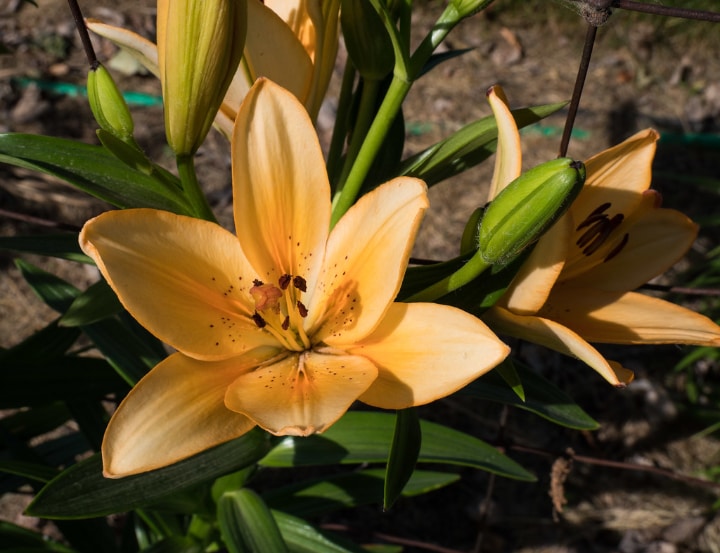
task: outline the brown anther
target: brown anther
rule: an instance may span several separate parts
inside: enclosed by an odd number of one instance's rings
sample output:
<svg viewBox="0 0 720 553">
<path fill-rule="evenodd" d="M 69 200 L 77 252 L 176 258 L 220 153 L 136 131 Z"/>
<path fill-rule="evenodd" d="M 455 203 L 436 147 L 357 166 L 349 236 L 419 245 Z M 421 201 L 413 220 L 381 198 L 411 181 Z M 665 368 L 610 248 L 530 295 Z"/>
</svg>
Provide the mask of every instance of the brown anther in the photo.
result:
<svg viewBox="0 0 720 553">
<path fill-rule="evenodd" d="M 594 211 L 589 214 L 586 218 L 576 229 L 578 231 L 588 226 L 597 220 L 602 218 L 606 218 L 608 216 L 603 214 L 611 205 L 611 202 L 606 202 L 597 207 Z"/>
<path fill-rule="evenodd" d="M 261 281 L 257 279 L 254 279 L 253 282 L 254 286 L 262 286 L 264 283 Z"/>
<path fill-rule="evenodd" d="M 266 326 L 267 323 L 259 313 L 255 312 L 251 317 L 255 323 L 258 327 L 258 328 L 262 328 Z"/>
<path fill-rule="evenodd" d="M 301 301 L 297 301 L 297 305 L 298 311 L 302 318 L 307 317 L 308 313 L 308 311 L 306 307 Z"/>
<path fill-rule="evenodd" d="M 619 213 L 610 218 L 606 216 L 602 219 L 597 221 L 578 239 L 576 243 L 582 250 L 584 255 L 589 256 L 596 252 L 606 241 L 614 230 L 619 227 L 624 219 L 624 215 Z"/>
<path fill-rule="evenodd" d="M 290 321 L 289 316 L 286 316 L 281 325 L 282 329 L 284 330 L 288 330 L 290 323 Z"/>
<path fill-rule="evenodd" d="M 292 276 L 288 274 L 284 274 L 279 278 L 278 283 L 280 287 L 282 290 L 286 290 L 288 287 L 292 279 Z"/>
<path fill-rule="evenodd" d="M 293 283 L 294 287 L 302 292 L 306 292 L 307 290 L 307 284 L 304 278 L 300 276 L 297 276 L 293 277 Z"/>
<path fill-rule="evenodd" d="M 604 259 L 604 263 L 610 260 L 620 253 L 620 252 L 625 246 L 629 240 L 629 234 L 625 232 L 625 234 L 618 244 L 616 244 L 614 248 L 610 251 Z"/>
</svg>

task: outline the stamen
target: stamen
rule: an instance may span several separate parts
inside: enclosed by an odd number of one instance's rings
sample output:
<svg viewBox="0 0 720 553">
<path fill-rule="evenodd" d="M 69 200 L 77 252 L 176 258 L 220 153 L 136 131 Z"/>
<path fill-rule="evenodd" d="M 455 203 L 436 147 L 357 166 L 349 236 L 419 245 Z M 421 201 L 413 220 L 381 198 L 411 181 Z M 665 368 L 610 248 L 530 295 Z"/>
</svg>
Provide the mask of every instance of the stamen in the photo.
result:
<svg viewBox="0 0 720 553">
<path fill-rule="evenodd" d="M 259 313 L 255 312 L 251 317 L 255 323 L 258 327 L 259 328 L 263 328 L 265 327 L 267 323 Z"/>
<path fill-rule="evenodd" d="M 297 301 L 297 306 L 299 313 L 303 318 L 307 317 L 308 313 L 308 311 L 306 307 L 301 301 Z"/>
<path fill-rule="evenodd" d="M 279 278 L 278 283 L 280 287 L 282 290 L 286 290 L 288 287 L 292 279 L 292 276 L 288 274 L 284 274 Z"/>
<path fill-rule="evenodd" d="M 288 330 L 290 324 L 290 320 L 289 316 L 286 316 L 281 325 L 282 329 L 284 330 Z"/>
<path fill-rule="evenodd" d="M 581 237 L 575 243 L 581 248 L 584 255 L 589 256 L 597 252 L 600 248 L 607 240 L 613 231 L 621 225 L 625 215 L 619 213 L 610 218 L 606 215 L 599 216 L 596 209 L 578 228 L 578 230 L 593 220 L 591 225 Z M 611 204 L 603 204 L 603 206 L 608 206 Z"/>
<path fill-rule="evenodd" d="M 597 207 L 594 211 L 589 214 L 586 218 L 576 229 L 578 231 L 588 226 L 599 219 L 606 218 L 607 216 L 602 214 L 611 206 L 611 202 L 606 202 Z"/>
<path fill-rule="evenodd" d="M 604 263 L 610 260 L 620 253 L 620 252 L 625 246 L 629 240 L 629 235 L 630 234 L 626 233 L 621 240 L 607 255 L 604 259 Z"/>
<path fill-rule="evenodd" d="M 257 279 L 254 279 L 253 282 L 254 286 L 262 286 L 264 283 L 261 281 Z"/>
<path fill-rule="evenodd" d="M 293 279 L 293 283 L 294 287 L 302 292 L 306 292 L 307 290 L 307 285 L 306 281 L 303 277 L 299 276 L 295 276 Z"/>
</svg>

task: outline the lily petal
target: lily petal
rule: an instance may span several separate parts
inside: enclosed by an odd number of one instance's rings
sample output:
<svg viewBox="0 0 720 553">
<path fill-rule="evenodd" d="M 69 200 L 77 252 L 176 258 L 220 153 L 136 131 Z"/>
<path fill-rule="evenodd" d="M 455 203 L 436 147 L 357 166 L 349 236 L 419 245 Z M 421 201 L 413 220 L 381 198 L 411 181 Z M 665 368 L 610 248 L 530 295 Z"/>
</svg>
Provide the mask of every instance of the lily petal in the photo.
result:
<svg viewBox="0 0 720 553">
<path fill-rule="evenodd" d="M 595 289 L 561 287 L 551 295 L 548 306 L 552 305 L 552 312 L 543 307 L 541 314 L 573 328 L 588 341 L 599 343 L 632 344 L 686 344 L 715 346 L 720 345 L 720 327 L 708 318 L 683 307 L 661 299 L 634 292 L 623 293 L 602 291 Z"/>
<path fill-rule="evenodd" d="M 310 317 L 307 321 L 308 328 L 322 327 L 312 331 L 317 340 L 338 347 L 354 343 L 368 335 L 379 322 L 398 292 L 416 232 L 428 203 L 425 183 L 417 179 L 400 177 L 386 183 L 362 197 L 340 220 L 330 234 L 323 270 L 309 308 Z"/>
<path fill-rule="evenodd" d="M 581 360 L 598 372 L 602 377 L 615 386 L 622 386 L 632 381 L 634 376 L 632 372 L 615 362 L 606 360 L 601 354 L 579 335 L 565 326 L 547 318 L 534 316 L 516 315 L 507 310 L 495 305 L 483 315 L 483 320 L 489 324 L 494 331 L 542 345 L 565 355 L 576 358 Z"/>
<path fill-rule="evenodd" d="M 453 393 L 499 364 L 511 350 L 495 336 L 489 328 L 478 319 L 461 310 L 448 306 L 420 303 L 393 303 L 384 319 L 372 334 L 349 350 L 350 354 L 368 357 L 379 369 L 378 378 L 360 398 L 364 403 L 387 409 L 399 409 L 425 404 Z"/>
<path fill-rule="evenodd" d="M 632 219 L 627 226 L 622 226 L 616 230 L 620 236 L 627 234 L 629 239 L 620 252 L 605 261 L 606 253 L 601 251 L 589 258 L 577 253 L 581 249 L 570 246 L 576 252 L 566 263 L 561 279 L 574 287 L 589 287 L 610 291 L 626 291 L 634 289 L 663 273 L 685 255 L 697 236 L 698 228 L 694 222 L 681 212 L 670 209 L 654 207 L 655 191 L 648 191 L 643 196 L 643 202 L 632 215 Z"/>
<path fill-rule="evenodd" d="M 631 213 L 642 200 L 642 194 L 651 185 L 651 168 L 656 149 L 656 143 L 659 137 L 658 133 L 652 129 L 647 129 L 637 133 L 623 142 L 592 157 L 585 162 L 587 178 L 583 189 L 570 208 L 576 223 L 580 223 L 601 204 L 610 203 L 612 213 Z"/>
<path fill-rule="evenodd" d="M 357 356 L 326 354 L 314 352 L 289 355 L 274 363 L 265 365 L 252 372 L 242 375 L 233 382 L 227 390 L 225 401 L 228 408 L 247 415 L 263 428 L 276 435 L 290 435 L 305 436 L 323 431 L 343 415 L 354 401 L 370 386 L 377 376 L 377 368 L 367 359 Z"/>
<path fill-rule="evenodd" d="M 322 260 L 322 252 L 327 239 L 330 219 L 330 202 L 329 183 L 321 150 L 313 125 L 306 111 L 294 96 L 269 80 L 259 79 L 249 92 L 238 113 L 234 131 L 232 161 L 235 224 L 238 237 L 248 258 L 259 274 L 260 280 L 275 283 L 285 274 L 305 278 L 311 292 Z"/>
<path fill-rule="evenodd" d="M 86 19 L 86 24 L 89 30 L 111 41 L 128 52 L 155 76 L 159 78 L 158 59 L 157 47 L 154 43 L 135 33 L 122 28 L 109 25 L 95 19 Z"/>
<path fill-rule="evenodd" d="M 511 285 L 501 299 L 502 305 L 518 314 L 534 314 L 543 306 L 563 269 L 567 253 L 568 244 L 572 235 L 572 219 L 566 215 L 560 218 L 542 237 L 535 246 L 529 257 L 522 265 Z"/>
<path fill-rule="evenodd" d="M 172 355 L 159 364 L 136 385 L 117 409 L 107 428 L 102 446 L 104 473 L 106 477 L 120 477 L 147 471 L 172 464 L 209 448 L 240 436 L 256 426 L 252 420 L 225 407 L 224 397 L 227 386 L 241 373 L 254 367 L 262 357 L 255 353 L 221 362 L 205 362 L 194 360 L 178 353 Z"/>
<path fill-rule="evenodd" d="M 511 182 L 520 176 L 522 168 L 522 158 L 520 137 L 516 123 L 509 107 L 507 99 L 503 90 L 498 84 L 488 90 L 487 96 L 497 124 L 498 136 L 496 159 L 488 199 L 492 200 Z"/>
<path fill-rule="evenodd" d="M 94 259 L 105 278 L 115 291 L 126 309 L 144 326 L 160 339 L 186 354 L 197 359 L 214 360 L 231 357 L 259 346 L 276 344 L 269 334 L 261 332 L 249 317 L 254 308 L 248 292 L 255 274 L 245 258 L 236 237 L 218 225 L 197 219 L 149 209 L 133 209 L 104 213 L 87 223 L 80 235 L 80 244 L 84 252 Z"/>
</svg>

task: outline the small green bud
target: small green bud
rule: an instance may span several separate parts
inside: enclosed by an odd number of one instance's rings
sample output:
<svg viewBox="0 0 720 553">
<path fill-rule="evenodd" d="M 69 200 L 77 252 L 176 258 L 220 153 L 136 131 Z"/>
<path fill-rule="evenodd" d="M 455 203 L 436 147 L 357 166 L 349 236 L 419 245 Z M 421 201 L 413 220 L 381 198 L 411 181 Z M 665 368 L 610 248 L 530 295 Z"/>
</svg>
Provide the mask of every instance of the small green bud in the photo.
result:
<svg viewBox="0 0 720 553">
<path fill-rule="evenodd" d="M 111 75 L 101 64 L 89 71 L 87 82 L 88 100 L 94 116 L 100 128 L 110 133 L 125 142 L 133 141 L 134 124 L 126 102 L 114 82 Z"/>
<path fill-rule="evenodd" d="M 491 264 L 506 264 L 539 238 L 566 210 L 581 190 L 585 180 L 585 167 L 583 163 L 569 158 L 560 158 L 542 164 L 523 174 L 508 185 L 492 202 L 486 210 L 481 224 L 478 242 L 479 252 L 484 261 Z"/>
<path fill-rule="evenodd" d="M 394 66 L 394 53 L 392 41 L 379 14 L 368 0 L 342 0 L 340 18 L 343 35 L 348 54 L 358 72 L 364 79 L 373 80 L 380 80 L 390 73 Z"/>
</svg>

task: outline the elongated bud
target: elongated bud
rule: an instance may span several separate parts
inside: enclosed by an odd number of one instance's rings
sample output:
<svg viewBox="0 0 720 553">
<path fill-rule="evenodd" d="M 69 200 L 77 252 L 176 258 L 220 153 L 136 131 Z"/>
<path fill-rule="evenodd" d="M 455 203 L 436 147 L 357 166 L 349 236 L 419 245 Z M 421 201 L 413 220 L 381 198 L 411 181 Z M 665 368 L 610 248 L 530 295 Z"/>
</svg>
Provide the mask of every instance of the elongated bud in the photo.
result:
<svg viewBox="0 0 720 553">
<path fill-rule="evenodd" d="M 158 62 L 164 102 L 166 134 L 169 144 L 177 155 L 193 154 L 203 141 L 209 130 L 242 57 L 247 27 L 247 0 L 157 0 L 157 32 Z"/>
<path fill-rule="evenodd" d="M 394 59 L 393 44 L 381 19 L 369 0 L 342 0 L 340 15 L 341 25 L 348 54 L 358 72 L 363 78 L 371 80 L 380 80 L 392 71 L 394 66 Z"/>
<path fill-rule="evenodd" d="M 116 86 L 110 74 L 101 64 L 89 71 L 87 83 L 88 100 L 95 119 L 102 130 L 106 131 L 124 142 L 133 142 L 134 124 L 127 105 L 122 95 Z"/>
<path fill-rule="evenodd" d="M 481 224 L 478 242 L 480 254 L 484 261 L 491 264 L 506 264 L 539 238 L 566 210 L 581 190 L 585 180 L 585 168 L 583 163 L 569 158 L 560 158 L 542 164 L 523 174 L 508 185 L 492 202 L 486 210 Z"/>
</svg>

